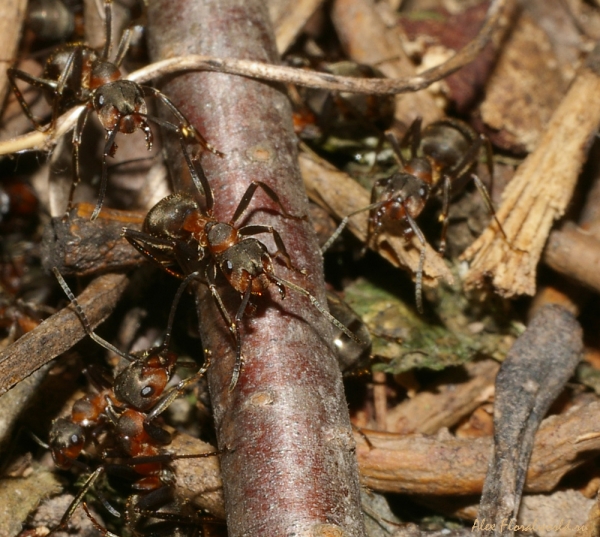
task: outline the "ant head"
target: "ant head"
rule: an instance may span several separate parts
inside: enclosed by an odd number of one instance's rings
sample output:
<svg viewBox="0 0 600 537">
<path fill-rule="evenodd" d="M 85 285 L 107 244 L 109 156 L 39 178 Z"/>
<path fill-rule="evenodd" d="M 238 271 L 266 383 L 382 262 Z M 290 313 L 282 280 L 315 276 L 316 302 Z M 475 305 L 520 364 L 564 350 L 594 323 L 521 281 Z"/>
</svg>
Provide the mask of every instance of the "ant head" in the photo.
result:
<svg viewBox="0 0 600 537">
<path fill-rule="evenodd" d="M 122 403 L 142 412 L 147 412 L 157 403 L 171 377 L 177 358 L 177 354 L 160 348 L 149 351 L 146 356 L 131 364 L 118 374 L 114 383 L 114 392 L 117 399 Z"/>
<path fill-rule="evenodd" d="M 273 262 L 265 245 L 257 239 L 247 238 L 228 248 L 216 256 L 217 264 L 233 288 L 242 294 L 247 291 L 249 285 L 252 286 L 251 294 L 261 295 L 270 283 L 263 275 L 273 276 L 274 272 Z"/>
<path fill-rule="evenodd" d="M 85 443 L 85 436 L 84 429 L 79 425 L 70 420 L 63 418 L 59 418 L 53 422 L 49 436 L 49 440 L 52 456 L 57 466 L 63 469 L 68 469 L 81 452 Z"/>
<path fill-rule="evenodd" d="M 116 130 L 126 133 L 132 133 L 144 123 L 143 117 L 147 116 L 147 107 L 141 88 L 133 82 L 125 80 L 116 80 L 118 81 L 103 84 L 94 91 L 93 106 L 104 129 L 108 131 Z"/>
</svg>

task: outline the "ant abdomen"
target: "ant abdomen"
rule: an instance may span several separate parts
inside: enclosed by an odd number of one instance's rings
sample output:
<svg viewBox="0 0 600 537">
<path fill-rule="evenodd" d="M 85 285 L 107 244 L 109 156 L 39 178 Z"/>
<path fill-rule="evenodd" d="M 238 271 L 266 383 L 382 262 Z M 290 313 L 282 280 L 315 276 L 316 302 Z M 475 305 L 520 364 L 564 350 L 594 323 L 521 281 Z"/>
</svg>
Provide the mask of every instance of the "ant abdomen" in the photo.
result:
<svg viewBox="0 0 600 537">
<path fill-rule="evenodd" d="M 148 213 L 145 219 L 143 227 L 144 232 L 157 237 L 168 237 L 178 240 L 187 241 L 197 226 L 200 214 L 198 203 L 190 196 L 182 193 L 178 193 L 165 197 L 154 206 Z"/>
</svg>

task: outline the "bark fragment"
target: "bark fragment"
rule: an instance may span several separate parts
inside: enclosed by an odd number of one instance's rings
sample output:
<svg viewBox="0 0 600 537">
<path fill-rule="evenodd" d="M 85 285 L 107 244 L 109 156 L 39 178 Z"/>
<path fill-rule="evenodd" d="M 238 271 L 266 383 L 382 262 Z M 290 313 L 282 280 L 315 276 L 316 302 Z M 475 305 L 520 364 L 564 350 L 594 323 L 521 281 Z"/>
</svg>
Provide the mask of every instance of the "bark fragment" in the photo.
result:
<svg viewBox="0 0 600 537">
<path fill-rule="evenodd" d="M 536 150 L 521 164 L 512 180 L 504 191 L 502 204 L 496 215 L 502 225 L 508 240 L 503 237 L 493 221 L 490 226 L 460 258 L 470 262 L 470 269 L 465 280 L 466 287 L 482 286 L 485 277 L 490 277 L 497 292 L 503 296 L 510 297 L 526 294 L 533 295 L 535 291 L 536 268 L 552 225 L 564 212 L 570 200 L 588 149 L 600 125 L 600 109 L 588 106 L 600 90 L 600 45 L 591 54 L 560 105 L 554 114 Z"/>
<path fill-rule="evenodd" d="M 533 446 L 535 433 L 543 417 L 574 371 L 583 351 L 582 330 L 573 315 L 560 306 L 548 305 L 539 310 L 526 331 L 516 342 L 503 363 L 496 380 L 496 393 L 494 411 L 494 454 L 487 474 L 480 505 L 479 519 L 486 519 L 496 526 L 493 531 L 484 531 L 482 535 L 510 536 L 515 533 L 508 527 L 503 527 L 499 522 L 505 519 L 517 519 L 522 492 Z"/>
</svg>

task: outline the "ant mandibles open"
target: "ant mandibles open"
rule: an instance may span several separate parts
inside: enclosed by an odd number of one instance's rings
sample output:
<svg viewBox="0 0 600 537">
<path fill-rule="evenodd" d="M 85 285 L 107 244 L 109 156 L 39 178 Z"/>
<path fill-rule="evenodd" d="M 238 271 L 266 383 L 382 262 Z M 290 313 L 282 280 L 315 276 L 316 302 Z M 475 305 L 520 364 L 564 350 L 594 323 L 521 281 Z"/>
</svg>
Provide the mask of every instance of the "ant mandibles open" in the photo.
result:
<svg viewBox="0 0 600 537">
<path fill-rule="evenodd" d="M 150 210 L 144 222 L 142 232 L 125 228 L 122 234 L 135 248 L 166 271 L 179 278 L 194 277 L 206 284 L 230 330 L 235 344 L 236 354 L 229 390 L 233 390 L 238 381 L 243 362 L 240 325 L 252 297 L 260 297 L 272 284 L 277 287 L 282 298 L 286 296 L 286 287 L 306 296 L 317 310 L 339 329 L 350 338 L 362 344 L 353 333 L 328 312 L 326 308 L 306 289 L 278 276 L 275 271 L 274 260 L 278 259 L 289 269 L 304 274 L 302 270 L 294 266 L 279 232 L 271 226 L 254 224 L 239 226 L 239 222 L 247 209 L 257 189 L 261 189 L 279 208 L 283 217 L 288 219 L 301 220 L 306 218 L 292 215 L 285 210 L 277 194 L 265 183 L 258 181 L 251 182 L 241 199 L 229 222 L 219 221 L 213 214 L 214 200 L 212 190 L 200 166 L 197 172 L 184 146 L 184 154 L 195 183 L 201 183 L 205 201 L 203 209 L 191 195 L 183 193 L 174 194 L 163 199 Z M 217 289 L 216 281 L 220 272 L 231 287 L 241 295 L 241 303 L 233 316 L 228 312 Z M 272 235 L 277 249 L 274 253 L 269 252 L 265 244 L 252 236 L 265 233 Z"/>
<path fill-rule="evenodd" d="M 130 354 L 121 351 L 93 332 L 84 312 L 58 270 L 54 267 L 53 272 L 76 312 L 87 334 L 101 346 L 130 362 L 113 380 L 93 369 L 87 371 L 97 391 L 78 399 L 73 405 L 71 416 L 54 420 L 49 436 L 49 448 L 58 467 L 64 470 L 76 465 L 88 470 L 88 465 L 78 459 L 87 447 L 94 443 L 95 451 L 101 451 L 103 463 L 91 473 L 63 516 L 59 525 L 54 531 L 64 528 L 78 506 L 83 503 L 86 511 L 98 529 L 105 535 L 112 535 L 107 529 L 100 527 L 90 514 L 84 501 L 85 495 L 109 467 L 113 470 L 125 467 L 133 470 L 133 489 L 145 495 L 136 501 L 135 509 L 140 512 L 150 511 L 172 500 L 172 489 L 166 466 L 175 459 L 217 456 L 215 452 L 179 455 L 167 453 L 163 450 L 171 441 L 171 434 L 157 423 L 157 418 L 185 389 L 204 375 L 209 365 L 208 361 L 194 374 L 167 389 L 175 371 L 177 355 L 168 349 L 177 305 L 189 281 L 184 281 L 177 291 L 170 313 L 163 344 L 140 353 Z M 105 507 L 115 516 L 120 515 L 104 500 Z M 104 462 L 109 457 L 110 464 Z"/>
<path fill-rule="evenodd" d="M 400 163 L 400 170 L 392 175 L 375 181 L 372 190 L 370 204 L 344 217 L 338 227 L 322 248 L 322 252 L 326 251 L 339 236 L 352 216 L 365 211 L 369 211 L 366 247 L 377 247 L 377 239 L 384 227 L 401 234 L 408 240 L 414 235 L 421 245 L 420 258 L 416 276 L 416 301 L 419 312 L 423 312 L 422 299 L 422 284 L 426 239 L 416 221 L 432 195 L 442 194 L 442 211 L 440 217 L 442 227 L 439 251 L 442 256 L 445 251 L 449 206 L 452 192 L 464 187 L 469 179 L 473 181 L 481 195 L 488 210 L 505 239 L 506 235 L 496 216 L 489 194 L 485 186 L 473 170 L 482 147 L 486 148 L 488 172 L 493 179 L 493 155 L 488 139 L 483 135 L 478 135 L 466 124 L 458 120 L 448 119 L 437 121 L 422 129 L 422 118 L 417 118 L 411 125 L 400 143 L 392 134 L 388 133 L 388 138 Z M 402 149 L 409 149 L 410 158 L 405 158 Z"/>
<path fill-rule="evenodd" d="M 147 149 L 152 150 L 153 134 L 148 124 L 148 120 L 168 127 L 172 125 L 148 114 L 145 96 L 155 96 L 168 108 L 176 119 L 178 133 L 185 132 L 184 136 L 189 143 L 191 137 L 203 148 L 218 156 L 224 155 L 213 147 L 187 119 L 172 101 L 158 89 L 122 79 L 120 68 L 128 49 L 131 37 L 131 29 L 126 29 L 121 37 L 114 60 L 109 60 L 111 52 L 112 0 L 105 0 L 105 43 L 101 52 L 81 43 L 68 44 L 58 48 L 47 60 L 42 77 L 38 77 L 14 68 L 8 69 L 8 77 L 14 93 L 23 110 L 38 131 L 52 132 L 61 113 L 76 105 L 85 105 L 84 111 L 79 117 L 73 133 L 73 181 L 70 189 L 66 214 L 72 209 L 75 188 L 80 181 L 79 151 L 83 130 L 90 112 L 94 111 L 106 133 L 103 154 L 99 197 L 91 219 L 96 219 L 102 208 L 108 180 L 107 157 L 114 156 L 117 148 L 115 141 L 119 132 L 129 134 L 139 130 L 144 132 Z M 46 128 L 35 118 L 16 83 L 17 79 L 41 89 L 52 106 L 52 116 L 49 124 Z"/>
</svg>

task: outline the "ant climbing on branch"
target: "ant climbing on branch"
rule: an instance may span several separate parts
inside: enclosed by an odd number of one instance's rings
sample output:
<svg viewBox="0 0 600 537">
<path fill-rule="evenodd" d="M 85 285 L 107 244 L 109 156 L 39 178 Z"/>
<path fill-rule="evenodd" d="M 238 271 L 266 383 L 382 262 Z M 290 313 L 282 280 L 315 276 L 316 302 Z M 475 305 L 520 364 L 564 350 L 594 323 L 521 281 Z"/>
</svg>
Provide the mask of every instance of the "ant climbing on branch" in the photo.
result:
<svg viewBox="0 0 600 537">
<path fill-rule="evenodd" d="M 284 218 L 299 220 L 306 219 L 287 213 L 277 194 L 265 183 L 258 181 L 251 182 L 242 197 L 229 222 L 218 221 L 213 214 L 214 196 L 202 169 L 197 173 L 184 147 L 184 154 L 195 182 L 201 183 L 206 205 L 203 210 L 194 198 L 184 193 L 174 194 L 163 199 L 149 211 L 141 232 L 125 228 L 122 234 L 137 250 L 171 274 L 179 278 L 196 277 L 207 285 L 233 337 L 236 351 L 235 363 L 229 388 L 233 390 L 238 381 L 243 362 L 240 325 L 253 297 L 259 297 L 272 285 L 276 286 L 282 298 L 285 298 L 287 287 L 307 297 L 316 309 L 334 325 L 350 338 L 357 341 L 357 337 L 341 323 L 306 289 L 278 276 L 275 271 L 274 260 L 278 259 L 289 269 L 304 274 L 304 272 L 293 265 L 290 256 L 278 231 L 271 226 L 251 224 L 242 226 L 238 224 L 258 189 L 262 190 L 279 208 Z M 224 305 L 216 285 L 216 280 L 219 274 L 223 275 L 231 287 L 240 294 L 241 302 L 233 317 Z M 263 242 L 253 236 L 264 233 L 271 234 L 277 250 L 271 254 Z"/>
<path fill-rule="evenodd" d="M 411 125 L 400 143 L 390 132 L 387 137 L 400 163 L 400 170 L 388 177 L 376 180 L 373 186 L 370 204 L 344 217 L 337 228 L 320 250 L 324 253 L 340 235 L 351 217 L 362 212 L 369 211 L 367 237 L 365 248 L 376 247 L 379 234 L 386 228 L 402 234 L 408 241 L 414 234 L 422 247 L 416 277 L 416 295 L 417 309 L 422 313 L 422 279 L 425 256 L 426 239 L 416 221 L 433 195 L 442 193 L 442 211 L 440 217 L 442 227 L 439 251 L 442 256 L 445 251 L 449 207 L 452 190 L 457 191 L 470 179 L 474 182 L 488 210 L 505 238 L 505 233 L 497 218 L 488 192 L 481 180 L 472 170 L 481 149 L 485 144 L 489 174 L 493 179 L 493 157 L 491 147 L 486 137 L 477 134 L 465 123 L 452 119 L 439 120 L 422 129 L 422 118 L 417 118 Z M 408 149 L 410 153 L 408 160 L 403 154 L 403 149 Z"/>
<path fill-rule="evenodd" d="M 131 37 L 131 29 L 126 29 L 121 37 L 114 60 L 109 60 L 112 42 L 112 0 L 105 0 L 105 44 L 101 52 L 80 43 L 69 44 L 59 48 L 48 59 L 41 78 L 14 68 L 8 69 L 8 76 L 12 89 L 23 110 L 38 131 L 53 132 L 59 114 L 76 105 L 86 105 L 77 122 L 72 136 L 73 152 L 72 158 L 73 178 L 68 200 L 67 215 L 72 208 L 75 188 L 80 181 L 79 151 L 83 130 L 91 111 L 95 112 L 106 133 L 103 153 L 99 199 L 90 219 L 95 220 L 102 208 L 108 180 L 107 157 L 115 155 L 117 148 L 115 141 L 118 133 L 130 134 L 138 130 L 144 131 L 147 149 L 151 151 L 153 144 L 153 134 L 147 121 L 163 124 L 161 120 L 148 115 L 145 96 L 157 97 L 171 112 L 177 120 L 180 130 L 192 134 L 200 146 L 218 156 L 223 157 L 222 153 L 209 144 L 196 128 L 192 126 L 173 102 L 158 89 L 123 79 L 120 68 L 128 49 Z M 52 116 L 48 127 L 44 127 L 36 120 L 16 83 L 18 79 L 41 89 L 52 104 Z"/>
<path fill-rule="evenodd" d="M 168 350 L 176 307 L 190 279 L 184 280 L 177 291 L 170 313 L 163 344 L 137 354 L 124 353 L 93 332 L 84 312 L 58 270 L 54 267 L 53 272 L 76 312 L 86 332 L 95 342 L 130 362 L 113 380 L 91 372 L 89 376 L 96 387 L 96 393 L 87 395 L 76 401 L 68 418 L 59 418 L 53 422 L 49 437 L 49 448 L 58 467 L 66 470 L 74 465 L 88 467 L 77 459 L 91 443 L 102 452 L 102 464 L 92 472 L 63 516 L 57 529 L 64 528 L 75 510 L 96 481 L 108 471 L 126 467 L 134 470 L 132 489 L 145 495 L 135 504 L 138 511 L 145 512 L 165 504 L 173 497 L 166 465 L 177 459 L 216 456 L 215 452 L 179 455 L 164 452 L 164 447 L 171 443 L 171 434 L 157 423 L 157 418 L 186 388 L 204 375 L 209 365 L 209 360 L 194 374 L 171 387 L 167 387 L 173 377 L 178 355 Z M 106 501 L 102 502 L 113 515 L 120 516 Z M 106 535 L 112 534 L 97 524 L 90 515 L 96 527 Z M 117 461 L 106 464 L 106 459 Z"/>
</svg>

